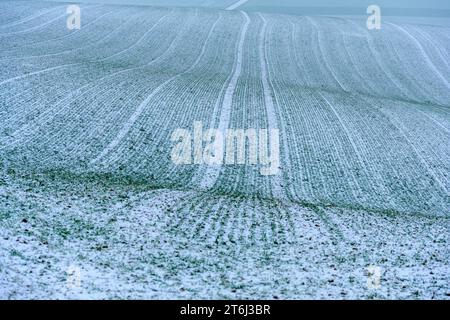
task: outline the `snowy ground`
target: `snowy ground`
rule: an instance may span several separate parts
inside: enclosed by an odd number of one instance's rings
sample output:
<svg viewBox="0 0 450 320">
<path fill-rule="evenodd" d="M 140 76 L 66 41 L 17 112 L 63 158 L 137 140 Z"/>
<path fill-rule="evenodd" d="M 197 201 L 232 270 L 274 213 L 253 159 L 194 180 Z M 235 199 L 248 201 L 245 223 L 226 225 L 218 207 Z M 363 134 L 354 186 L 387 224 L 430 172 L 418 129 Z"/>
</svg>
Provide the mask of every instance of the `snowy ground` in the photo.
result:
<svg viewBox="0 0 450 320">
<path fill-rule="evenodd" d="M 448 299 L 450 295 L 449 236 L 450 220 L 450 30 L 448 26 L 386 21 L 381 31 L 368 32 L 363 20 L 341 17 L 311 17 L 225 10 L 239 1 L 198 1 L 185 8 L 82 4 L 82 29 L 67 31 L 65 3 L 0 0 L 0 298 L 72 298 L 227 299 L 231 298 L 294 299 L 305 298 Z M 280 128 L 281 174 L 274 177 L 260 176 L 260 166 L 177 166 L 169 159 L 173 144 L 169 138 L 175 128 L 191 129 L 195 120 L 215 128 Z M 374 279 L 367 268 L 379 268 L 380 283 L 374 288 L 367 283 Z M 73 287 L 71 271 L 79 272 L 79 285 Z"/>
<path fill-rule="evenodd" d="M 3 298 L 132 298 L 161 299 L 165 298 L 238 299 L 260 298 L 264 299 L 321 298 L 345 299 L 358 298 L 448 298 L 448 218 L 400 215 L 327 207 L 306 206 L 296 203 L 280 203 L 262 199 L 241 199 L 223 195 L 207 194 L 183 190 L 146 190 L 148 186 L 111 180 L 70 176 L 63 178 L 59 175 L 25 178 L 21 184 L 1 188 L 2 229 L 1 234 L 1 285 Z M 366 268 L 370 265 L 381 266 L 381 288 L 368 289 Z M 80 287 L 68 288 L 66 271 L 71 267 L 80 267 Z"/>
</svg>

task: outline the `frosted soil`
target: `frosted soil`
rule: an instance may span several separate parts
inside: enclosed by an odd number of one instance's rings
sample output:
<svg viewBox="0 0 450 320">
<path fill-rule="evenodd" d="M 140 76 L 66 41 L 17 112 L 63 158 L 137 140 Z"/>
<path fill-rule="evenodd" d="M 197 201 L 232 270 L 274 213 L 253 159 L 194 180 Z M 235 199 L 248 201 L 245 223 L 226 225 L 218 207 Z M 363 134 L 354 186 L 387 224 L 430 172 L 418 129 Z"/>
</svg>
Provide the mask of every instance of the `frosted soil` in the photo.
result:
<svg viewBox="0 0 450 320">
<path fill-rule="evenodd" d="M 63 299 L 67 298 L 220 299 L 331 299 L 391 299 L 448 298 L 448 219 L 424 216 L 392 215 L 384 213 L 305 205 L 297 203 L 281 203 L 265 199 L 253 199 L 183 190 L 148 190 L 145 184 L 121 180 L 117 181 L 99 177 L 83 177 L 54 173 L 22 179 L 13 179 L 21 182 L 0 188 L 2 220 L 0 258 L 2 298 L 41 298 Z M 367 268 L 370 264 L 382 267 L 381 288 L 372 290 L 367 287 Z M 67 269 L 75 266 L 80 268 L 81 287 L 67 287 Z"/>
<path fill-rule="evenodd" d="M 347 17 L 302 16 L 252 12 L 225 9 L 238 1 L 192 1 L 191 6 L 140 6 L 82 3 L 82 29 L 67 31 L 65 3 L 42 1 L 0 1 L 0 299 L 53 298 L 252 299 L 448 299 L 450 295 L 449 237 L 450 201 L 450 27 L 388 20 L 380 31 L 368 32 L 364 21 Z M 280 136 L 281 175 L 261 176 L 259 166 L 229 166 L 175 165 L 171 160 L 171 134 L 176 128 L 191 129 L 196 120 L 211 128 L 279 128 Z M 380 268 L 380 285 L 372 289 L 368 267 Z M 80 287 L 69 286 L 67 270 L 79 269 Z"/>
</svg>

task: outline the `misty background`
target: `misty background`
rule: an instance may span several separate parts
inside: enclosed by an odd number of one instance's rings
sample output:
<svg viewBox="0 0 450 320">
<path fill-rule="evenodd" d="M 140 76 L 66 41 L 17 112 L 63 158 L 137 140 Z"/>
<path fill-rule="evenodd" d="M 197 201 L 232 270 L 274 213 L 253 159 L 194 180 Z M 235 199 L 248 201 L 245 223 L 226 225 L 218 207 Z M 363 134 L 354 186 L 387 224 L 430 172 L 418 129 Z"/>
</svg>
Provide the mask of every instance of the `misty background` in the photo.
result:
<svg viewBox="0 0 450 320">
<path fill-rule="evenodd" d="M 389 21 L 396 22 L 450 26 L 450 1 L 446 0 L 330 0 L 249 0 L 237 9 L 253 12 L 259 12 L 298 15 L 311 15 L 340 16 L 357 19 L 366 19 L 367 15 L 366 10 L 368 6 L 374 4 L 380 6 L 382 11 L 382 17 Z M 115 4 L 136 5 L 194 7 L 206 7 L 224 9 L 238 0 L 82 0 L 76 1 L 52 0 L 47 1 L 53 1 L 72 3 L 94 3 Z"/>
</svg>

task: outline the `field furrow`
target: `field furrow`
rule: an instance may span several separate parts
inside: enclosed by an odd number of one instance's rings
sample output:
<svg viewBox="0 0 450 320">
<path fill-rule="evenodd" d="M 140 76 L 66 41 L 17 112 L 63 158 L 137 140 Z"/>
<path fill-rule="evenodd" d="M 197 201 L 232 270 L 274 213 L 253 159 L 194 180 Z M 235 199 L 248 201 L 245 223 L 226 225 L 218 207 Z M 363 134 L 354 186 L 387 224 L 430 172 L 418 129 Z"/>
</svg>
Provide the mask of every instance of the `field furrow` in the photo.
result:
<svg viewBox="0 0 450 320">
<path fill-rule="evenodd" d="M 0 299 L 32 298 L 185 299 L 447 299 L 449 294 L 450 142 L 450 27 L 442 25 L 405 23 L 400 19 L 383 18 L 381 30 L 368 30 L 365 19 L 346 16 L 304 16 L 271 12 L 271 7 L 252 0 L 148 0 L 145 6 L 81 3 L 81 29 L 68 31 L 65 2 L 29 1 L 0 1 Z M 66 285 L 67 267 L 79 266 L 84 279 L 75 291 Z M 368 267 L 381 268 L 380 288 L 368 288 Z M 214 147 L 216 136 L 223 139 L 224 152 Z"/>
</svg>

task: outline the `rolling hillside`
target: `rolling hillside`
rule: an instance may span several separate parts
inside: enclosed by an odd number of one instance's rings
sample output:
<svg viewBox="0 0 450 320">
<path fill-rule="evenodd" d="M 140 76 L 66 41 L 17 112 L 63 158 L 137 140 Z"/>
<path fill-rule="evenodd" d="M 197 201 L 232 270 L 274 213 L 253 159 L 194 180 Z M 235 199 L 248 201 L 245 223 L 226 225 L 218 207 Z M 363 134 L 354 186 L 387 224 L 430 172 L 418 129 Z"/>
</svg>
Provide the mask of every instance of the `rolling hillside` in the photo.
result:
<svg viewBox="0 0 450 320">
<path fill-rule="evenodd" d="M 380 31 L 368 31 L 365 24 L 353 19 L 285 15 L 217 9 L 232 6 L 235 1 L 207 1 L 193 1 L 190 7 L 148 7 L 83 3 L 81 30 L 68 31 L 66 25 L 65 3 L 1 1 L 0 6 L 0 230 L 0 297 L 177 298 L 444 298 L 449 296 L 450 140 L 450 27 L 385 23 Z M 209 128 L 277 128 L 280 133 L 280 175 L 261 176 L 261 166 L 222 165 L 213 167 L 198 165 L 175 165 L 171 159 L 173 131 L 179 128 L 191 130 L 197 120 Z M 383 269 L 381 289 L 368 291 L 366 269 L 371 264 Z M 70 264 L 82 268 L 81 288 L 67 289 L 65 271 Z"/>
</svg>

